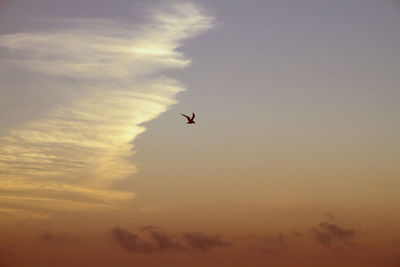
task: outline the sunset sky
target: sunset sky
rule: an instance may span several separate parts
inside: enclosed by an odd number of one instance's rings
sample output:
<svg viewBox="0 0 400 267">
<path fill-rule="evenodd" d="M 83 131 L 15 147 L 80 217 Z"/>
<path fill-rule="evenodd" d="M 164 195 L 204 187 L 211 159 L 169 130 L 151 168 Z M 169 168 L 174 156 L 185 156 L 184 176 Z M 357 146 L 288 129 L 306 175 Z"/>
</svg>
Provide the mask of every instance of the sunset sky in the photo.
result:
<svg viewBox="0 0 400 267">
<path fill-rule="evenodd" d="M 177 1 L 141 0 L 0 0 L 0 266 L 348 266 L 400 266 L 400 2 L 396 0 L 250 0 L 211 0 Z M 189 114 L 196 113 L 196 124 L 188 125 L 180 113 Z"/>
</svg>

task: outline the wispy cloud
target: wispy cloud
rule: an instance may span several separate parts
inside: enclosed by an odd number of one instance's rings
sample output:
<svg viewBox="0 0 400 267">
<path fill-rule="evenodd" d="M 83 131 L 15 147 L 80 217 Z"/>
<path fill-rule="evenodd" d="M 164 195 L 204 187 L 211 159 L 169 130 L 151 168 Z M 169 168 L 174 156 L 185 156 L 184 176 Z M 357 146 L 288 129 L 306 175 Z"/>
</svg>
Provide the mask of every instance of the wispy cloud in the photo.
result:
<svg viewBox="0 0 400 267">
<path fill-rule="evenodd" d="M 331 220 L 336 220 L 336 217 L 330 213 L 328 212 L 324 212 L 324 214 L 323 212 L 324 216 Z"/>
<path fill-rule="evenodd" d="M 206 251 L 211 250 L 216 247 L 223 247 L 230 246 L 233 244 L 232 243 L 222 240 L 220 236 L 218 235 L 208 236 L 203 234 L 199 232 L 188 232 L 190 233 L 185 233 L 183 236 L 184 238 L 191 247 L 197 250 L 202 251 Z"/>
<path fill-rule="evenodd" d="M 353 246 L 353 239 L 356 235 L 356 231 L 353 229 L 346 229 L 341 227 L 336 224 L 332 223 L 323 222 L 319 223 L 318 228 L 312 228 L 313 233 L 314 233 L 318 243 L 324 246 L 329 246 L 333 243 L 337 241 L 345 244 L 349 246 Z"/>
<path fill-rule="evenodd" d="M 140 229 L 140 231 L 132 232 L 126 229 L 119 227 L 115 227 L 112 232 L 112 237 L 121 247 L 130 252 L 137 253 L 158 253 L 170 251 L 177 251 L 186 252 L 199 251 L 204 252 L 212 250 L 213 248 L 230 246 L 232 243 L 224 241 L 219 235 L 208 236 L 210 235 L 205 235 L 199 232 L 188 232 L 180 234 L 172 234 L 165 231 L 162 228 L 153 226 L 147 226 Z"/>
<path fill-rule="evenodd" d="M 8 77 L 0 90 L 4 101 L 0 102 L 0 109 L 11 116 L 20 109 L 38 111 L 34 115 L 26 114 L 14 124 L 0 123 L 0 205 L 6 208 L 26 210 L 61 210 L 112 209 L 122 201 L 133 198 L 133 193 L 110 190 L 110 186 L 117 180 L 124 179 L 137 171 L 135 166 L 127 160 L 132 154 L 132 140 L 146 129 L 141 124 L 157 117 L 175 103 L 175 95 L 184 89 L 178 81 L 156 74 L 162 70 L 185 67 L 191 62 L 176 50 L 183 40 L 194 36 L 212 26 L 212 19 L 193 3 L 172 3 L 150 11 L 149 22 L 135 27 L 111 21 L 75 19 L 52 21 L 51 30 L 26 33 L 19 33 L 0 36 L 0 65 L 3 70 L 19 74 L 17 79 Z M 29 97 L 38 98 L 37 106 L 26 104 Z"/>
</svg>

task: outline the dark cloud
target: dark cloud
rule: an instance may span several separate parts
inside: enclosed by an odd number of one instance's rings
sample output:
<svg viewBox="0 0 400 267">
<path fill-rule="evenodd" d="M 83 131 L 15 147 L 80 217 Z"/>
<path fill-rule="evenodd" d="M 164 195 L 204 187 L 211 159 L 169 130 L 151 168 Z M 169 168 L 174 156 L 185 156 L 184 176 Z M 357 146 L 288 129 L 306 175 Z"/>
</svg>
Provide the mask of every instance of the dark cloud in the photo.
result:
<svg viewBox="0 0 400 267">
<path fill-rule="evenodd" d="M 151 231 L 159 230 L 160 231 L 163 229 L 157 226 L 153 226 L 149 225 L 151 226 L 144 226 L 140 228 L 141 233 L 142 232 Z"/>
<path fill-rule="evenodd" d="M 330 213 L 328 212 L 324 212 L 324 217 L 325 215 L 328 219 L 335 220 L 336 220 L 336 217 Z"/>
<path fill-rule="evenodd" d="M 334 236 L 341 239 L 349 239 L 354 237 L 356 233 L 354 229 L 344 229 L 335 224 L 322 222 L 318 225 L 323 229 L 324 229 L 328 232 L 329 232 Z"/>
<path fill-rule="evenodd" d="M 212 249 L 215 247 L 223 247 L 232 245 L 231 243 L 221 240 L 220 235 L 208 236 L 198 232 L 191 232 L 189 233 L 184 233 L 183 236 L 184 238 L 190 246 L 194 249 L 202 251 L 207 251 Z"/>
<path fill-rule="evenodd" d="M 321 245 L 326 246 L 330 246 L 333 242 L 338 241 L 350 246 L 354 246 L 353 245 L 352 239 L 356 236 L 356 231 L 353 229 L 345 229 L 333 223 L 321 222 L 318 226 L 317 228 L 312 227 L 312 230 L 315 235 L 317 240 Z"/>
<path fill-rule="evenodd" d="M 208 251 L 215 247 L 229 246 L 231 244 L 222 240 L 218 235 L 212 236 L 207 236 L 200 233 L 192 232 L 179 235 L 173 235 L 166 232 L 159 227 L 151 226 L 147 226 L 141 228 L 136 234 L 120 227 L 115 227 L 112 232 L 113 239 L 122 247 L 130 252 L 139 253 L 159 253 L 169 251 L 181 251 L 185 252 L 194 251 Z"/>
<path fill-rule="evenodd" d="M 152 226 L 145 226 L 147 227 L 142 227 L 138 233 L 132 233 L 131 231 L 124 229 L 120 227 L 115 227 L 112 232 L 112 235 L 115 241 L 119 244 L 125 249 L 131 252 L 142 253 L 158 253 L 173 250 L 184 251 L 185 249 L 176 238 L 168 234 L 158 227 Z"/>
<path fill-rule="evenodd" d="M 155 252 L 158 250 L 156 246 L 148 241 L 142 239 L 138 234 L 134 234 L 127 230 L 120 227 L 115 227 L 112 232 L 112 235 L 115 241 L 122 247 L 127 250 L 131 252 L 144 253 L 150 253 Z"/>
<path fill-rule="evenodd" d="M 169 236 L 165 233 L 162 232 L 158 230 L 156 231 L 151 231 L 150 235 L 151 235 L 152 240 L 157 244 L 157 249 L 160 253 L 161 252 L 173 249 L 177 250 L 181 250 L 182 251 L 186 249 L 177 241 L 175 241 Z"/>
<path fill-rule="evenodd" d="M 333 239 L 333 236 L 328 233 L 319 230 L 313 227 L 312 230 L 315 235 L 317 240 L 319 244 L 326 246 L 328 246 L 332 243 Z"/>
<path fill-rule="evenodd" d="M 43 231 L 43 232 L 40 237 L 43 240 L 49 242 L 71 242 L 76 241 L 76 239 L 70 238 L 68 235 L 64 234 L 58 234 L 60 235 L 53 234 L 48 231 Z"/>
</svg>

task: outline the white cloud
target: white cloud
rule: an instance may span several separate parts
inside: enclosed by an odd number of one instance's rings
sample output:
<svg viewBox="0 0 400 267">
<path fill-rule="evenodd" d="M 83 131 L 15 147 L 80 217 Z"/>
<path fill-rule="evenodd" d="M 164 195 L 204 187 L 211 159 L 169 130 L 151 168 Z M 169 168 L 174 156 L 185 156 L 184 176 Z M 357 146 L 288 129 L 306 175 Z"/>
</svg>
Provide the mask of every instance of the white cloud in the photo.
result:
<svg viewBox="0 0 400 267">
<path fill-rule="evenodd" d="M 2 68 L 21 74 L 18 78 L 8 79 L 0 90 L 3 99 L 0 110 L 12 115 L 12 107 L 7 106 L 7 101 L 26 111 L 35 110 L 33 105 L 22 106 L 27 97 L 38 98 L 36 109 L 41 111 L 31 116 L 24 114 L 26 118 L 11 126 L 0 122 L 0 189 L 1 193 L 0 202 L 4 209 L 12 211 L 16 209 L 30 211 L 37 209 L 49 211 L 56 210 L 107 209 L 117 207 L 120 202 L 134 197 L 133 193 L 110 190 L 110 186 L 117 180 L 123 179 L 138 170 L 127 159 L 132 153 L 132 140 L 146 129 L 141 124 L 157 117 L 175 103 L 175 95 L 184 89 L 178 81 L 157 75 L 158 71 L 186 66 L 190 63 L 177 49 L 183 40 L 196 35 L 212 26 L 212 19 L 193 4 L 183 4 L 173 3 L 150 12 L 150 22 L 136 27 L 103 20 L 61 20 L 54 23 L 65 27 L 40 32 L 20 33 L 0 36 L 0 47 L 3 51 L 0 61 Z M 15 97 L 23 93 L 24 97 Z"/>
</svg>

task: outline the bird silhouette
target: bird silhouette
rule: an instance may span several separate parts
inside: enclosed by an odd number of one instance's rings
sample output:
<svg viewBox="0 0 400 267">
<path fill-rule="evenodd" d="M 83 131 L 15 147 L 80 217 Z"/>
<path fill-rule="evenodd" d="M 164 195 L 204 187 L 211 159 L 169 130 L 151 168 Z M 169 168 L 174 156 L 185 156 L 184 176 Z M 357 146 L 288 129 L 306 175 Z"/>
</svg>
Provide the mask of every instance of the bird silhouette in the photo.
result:
<svg viewBox="0 0 400 267">
<path fill-rule="evenodd" d="M 190 119 L 190 117 L 186 115 L 181 113 L 182 116 L 186 117 L 188 121 L 187 124 L 196 124 L 194 120 L 195 116 L 194 112 L 193 114 L 192 112 L 192 116 Z"/>
</svg>

